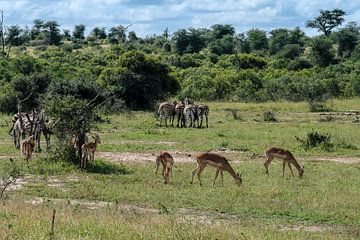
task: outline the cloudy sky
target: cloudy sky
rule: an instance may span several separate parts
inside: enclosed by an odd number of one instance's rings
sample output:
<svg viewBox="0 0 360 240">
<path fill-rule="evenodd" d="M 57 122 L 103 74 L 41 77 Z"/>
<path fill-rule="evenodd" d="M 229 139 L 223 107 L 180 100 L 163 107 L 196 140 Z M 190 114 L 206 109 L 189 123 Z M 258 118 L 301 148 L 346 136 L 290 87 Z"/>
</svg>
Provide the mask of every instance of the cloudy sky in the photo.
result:
<svg viewBox="0 0 360 240">
<path fill-rule="evenodd" d="M 306 29 L 304 25 L 305 21 L 316 17 L 321 9 L 331 10 L 335 8 L 341 8 L 347 13 L 346 22 L 355 21 L 360 25 L 360 0 L 0 0 L 0 9 L 4 11 L 4 22 L 6 26 L 16 25 L 23 26 L 32 26 L 33 19 L 54 20 L 60 24 L 60 28 L 72 30 L 76 24 L 85 24 L 87 32 L 96 26 L 108 29 L 113 26 L 133 24 L 128 31 L 135 31 L 137 35 L 143 37 L 147 35 L 161 34 L 167 27 L 171 33 L 179 29 L 192 27 L 196 28 L 203 27 L 209 28 L 213 24 L 232 24 L 238 33 L 247 31 L 252 28 L 258 28 L 269 31 L 275 28 L 287 28 L 291 29 L 298 26 L 309 35 L 317 34 L 315 30 Z"/>
</svg>

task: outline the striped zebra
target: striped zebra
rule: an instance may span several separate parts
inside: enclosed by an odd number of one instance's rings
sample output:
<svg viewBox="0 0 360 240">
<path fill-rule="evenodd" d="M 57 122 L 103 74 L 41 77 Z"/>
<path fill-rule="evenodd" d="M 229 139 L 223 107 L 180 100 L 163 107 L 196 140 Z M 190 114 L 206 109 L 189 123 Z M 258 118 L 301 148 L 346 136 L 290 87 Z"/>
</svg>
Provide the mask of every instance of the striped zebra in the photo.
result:
<svg viewBox="0 0 360 240">
<path fill-rule="evenodd" d="M 42 151 L 40 145 L 40 138 L 42 132 L 44 136 L 46 141 L 47 149 L 49 149 L 51 145 L 50 136 L 52 133 L 52 124 L 53 124 L 52 120 L 47 117 L 44 110 L 42 108 L 37 114 L 34 121 L 35 126 L 34 129 L 33 136 L 34 134 L 35 144 L 35 149 L 40 152 Z"/>
<path fill-rule="evenodd" d="M 197 109 L 198 119 L 199 117 L 198 122 L 198 127 L 200 128 L 202 127 L 203 119 L 203 115 L 205 115 L 206 123 L 206 128 L 208 128 L 208 121 L 209 109 L 208 105 L 203 104 L 199 104 L 198 106 L 197 104 Z M 199 123 L 200 120 L 200 125 Z"/>
<path fill-rule="evenodd" d="M 184 123 L 185 127 L 195 127 L 196 114 L 197 112 L 196 105 L 192 104 L 186 104 L 183 111 L 184 117 Z M 190 122 L 190 124 L 186 124 L 189 122 Z"/>
<path fill-rule="evenodd" d="M 170 118 L 171 127 L 173 124 L 175 116 L 175 107 L 177 103 L 175 100 L 173 103 L 165 102 L 160 104 L 159 109 L 158 107 L 158 112 L 157 112 L 160 117 L 160 128 L 162 124 L 162 119 L 164 116 L 165 120 L 165 124 L 167 128 L 167 119 Z"/>
<path fill-rule="evenodd" d="M 34 112 L 29 114 L 27 113 L 18 113 L 14 115 L 12 121 L 13 121 L 13 125 L 9 132 L 12 136 L 16 147 L 18 150 L 20 147 L 20 138 L 24 139 L 28 136 L 34 136 L 35 144 L 35 148 L 37 151 L 41 151 L 40 144 L 40 136 L 42 132 L 45 137 L 47 146 L 48 149 L 50 146 L 50 137 L 51 131 L 50 125 L 51 121 L 47 121 L 45 113 L 42 109 L 38 114 Z"/>
<path fill-rule="evenodd" d="M 183 127 L 185 126 L 184 111 L 185 106 L 183 102 L 181 101 L 180 103 L 176 104 L 175 109 L 175 115 L 177 118 L 177 127 Z"/>
<path fill-rule="evenodd" d="M 27 134 L 29 136 L 33 135 L 34 125 L 34 116 L 35 115 L 22 112 L 19 112 L 14 115 L 12 119 L 13 125 L 9 132 L 12 136 L 14 141 L 14 143 L 17 149 L 20 149 L 20 138 L 25 139 Z"/>
</svg>

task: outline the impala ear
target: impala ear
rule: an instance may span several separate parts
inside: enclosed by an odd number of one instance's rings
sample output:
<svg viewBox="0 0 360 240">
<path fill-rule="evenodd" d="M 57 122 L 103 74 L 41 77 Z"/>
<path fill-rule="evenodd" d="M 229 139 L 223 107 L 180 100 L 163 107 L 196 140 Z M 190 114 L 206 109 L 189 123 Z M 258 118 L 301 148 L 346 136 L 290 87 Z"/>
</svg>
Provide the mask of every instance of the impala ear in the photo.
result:
<svg viewBox="0 0 360 240">
<path fill-rule="evenodd" d="M 302 170 L 303 168 L 304 170 L 305 165 L 304 163 Z"/>
</svg>

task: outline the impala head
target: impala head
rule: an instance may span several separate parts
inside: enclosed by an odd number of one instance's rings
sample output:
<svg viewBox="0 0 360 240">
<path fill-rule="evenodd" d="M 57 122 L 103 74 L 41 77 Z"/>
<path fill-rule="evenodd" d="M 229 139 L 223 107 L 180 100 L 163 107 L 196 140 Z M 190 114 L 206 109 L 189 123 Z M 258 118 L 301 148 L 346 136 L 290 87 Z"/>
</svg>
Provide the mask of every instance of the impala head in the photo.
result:
<svg viewBox="0 0 360 240">
<path fill-rule="evenodd" d="M 305 164 L 302 169 L 299 170 L 299 178 L 301 179 L 304 173 L 304 168 Z"/>
<path fill-rule="evenodd" d="M 242 183 L 242 181 L 241 174 L 237 173 L 236 176 L 237 176 L 235 182 L 236 180 L 236 183 L 239 187 Z"/>
</svg>

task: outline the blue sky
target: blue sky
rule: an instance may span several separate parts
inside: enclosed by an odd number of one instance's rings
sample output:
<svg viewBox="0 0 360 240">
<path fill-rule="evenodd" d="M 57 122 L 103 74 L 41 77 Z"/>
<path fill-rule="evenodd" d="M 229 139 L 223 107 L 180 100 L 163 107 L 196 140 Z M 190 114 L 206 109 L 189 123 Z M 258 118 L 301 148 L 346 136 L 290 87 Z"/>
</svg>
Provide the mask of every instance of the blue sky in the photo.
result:
<svg viewBox="0 0 360 240">
<path fill-rule="evenodd" d="M 62 29 L 73 30 L 75 25 L 84 24 L 88 33 L 94 26 L 109 28 L 113 26 L 133 24 L 128 31 L 135 31 L 137 35 L 143 37 L 154 34 L 161 34 L 167 27 L 171 33 L 177 30 L 191 27 L 198 28 L 203 27 L 207 28 L 215 24 L 230 24 L 234 26 L 237 33 L 244 32 L 253 28 L 258 28 L 268 31 L 277 28 L 286 28 L 291 29 L 298 26 L 309 35 L 316 35 L 317 31 L 305 28 L 305 21 L 316 17 L 321 9 L 328 9 L 341 8 L 347 13 L 345 22 L 356 21 L 360 26 L 360 0 L 217 0 L 154 0 L 150 1 L 142 0 L 17 0 L 0 0 L 0 9 L 4 11 L 4 22 L 6 26 L 16 25 L 23 26 L 32 26 L 34 19 L 53 20 L 57 21 Z"/>
</svg>

